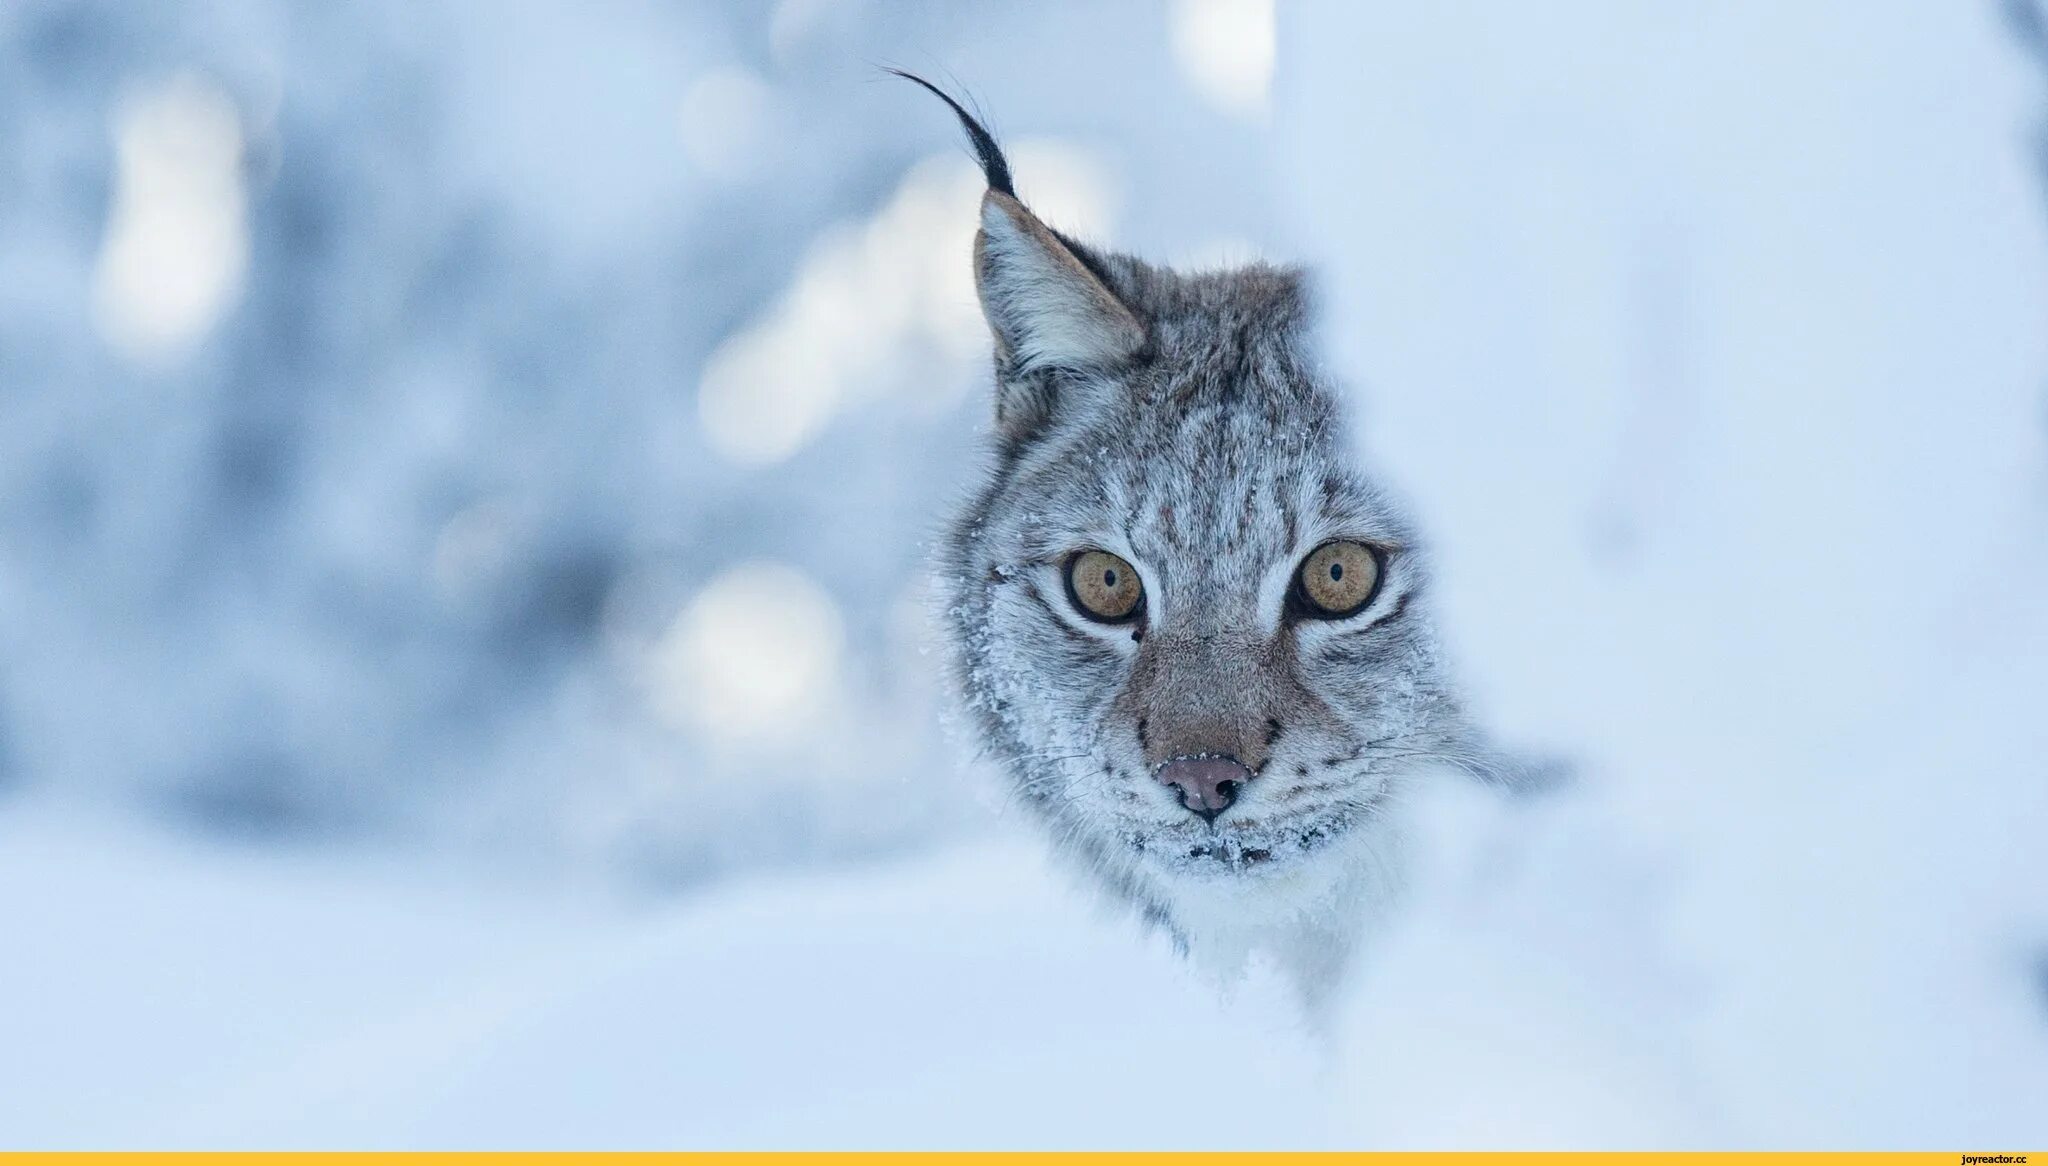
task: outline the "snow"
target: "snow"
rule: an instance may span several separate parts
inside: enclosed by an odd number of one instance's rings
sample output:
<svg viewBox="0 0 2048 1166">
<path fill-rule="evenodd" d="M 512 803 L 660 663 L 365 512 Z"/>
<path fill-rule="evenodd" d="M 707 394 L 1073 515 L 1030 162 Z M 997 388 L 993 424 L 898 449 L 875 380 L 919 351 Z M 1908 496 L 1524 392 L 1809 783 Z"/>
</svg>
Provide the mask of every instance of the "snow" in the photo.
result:
<svg viewBox="0 0 2048 1166">
<path fill-rule="evenodd" d="M 2017 143 L 2040 116 L 2042 85 L 1990 6 L 1881 5 L 1834 12 L 1751 3 L 1658 12 L 1572 2 L 1525 10 L 1316 8 L 1282 46 L 1301 117 L 1281 123 L 1304 251 L 1328 258 L 1331 337 L 1352 377 L 1374 387 L 1362 441 L 1416 499 L 1444 566 L 1446 623 L 1494 724 L 1578 757 L 1583 787 L 1556 819 L 1465 824 L 1502 853 L 1467 899 L 1417 905 L 1415 947 L 1389 952 L 1362 995 L 1355 1048 L 1407 1036 L 1447 1062 L 1435 1089 L 1381 1065 L 1364 1137 L 1430 1143 L 1452 1109 L 1469 1113 L 1464 1140 L 1792 1146 L 1930 1146 L 2038 1141 L 2048 1114 L 2040 956 L 2048 942 L 2048 749 L 2048 509 L 2042 491 L 2048 284 L 2040 173 Z"/>
<path fill-rule="evenodd" d="M 1308 1143 L 1324 1118 L 1310 1084 L 1323 1071 L 1320 1047 L 1297 1027 L 1278 983 L 1253 980 L 1220 1005 L 1216 985 L 1192 979 L 1163 944 L 1142 944 L 1042 867 L 1035 840 L 1003 836 L 936 855 L 825 875 L 764 877 L 684 900 L 625 901 L 601 889 L 506 885 L 406 860 L 368 863 L 354 855 L 222 854 L 37 813 L 0 825 L 0 885 L 40 891 L 1 897 L 0 999 L 38 1002 L 0 1015 L 0 1137 L 11 1146 L 406 1147 L 927 1146 L 1191 1146 Z"/>
<path fill-rule="evenodd" d="M 0 1146 L 1490 1146 L 2021 1147 L 2048 1131 L 2048 213 L 2037 149 L 2048 88 L 1990 4 L 1292 4 L 1238 48 L 1199 30 L 1265 20 L 1265 4 L 955 9 L 791 2 L 479 19 L 475 8 L 7 5 L 0 27 L 0 352 Z M 928 533 L 964 481 L 986 410 L 964 271 L 973 180 L 942 111 L 868 83 L 874 59 L 965 77 L 1020 146 L 1020 188 L 1148 256 L 1262 253 L 1311 261 L 1367 458 L 1414 502 L 1440 568 L 1444 627 L 1489 724 L 1577 764 L 1576 787 L 1522 803 L 1446 788 L 1414 807 L 1422 859 L 1412 896 L 1325 1024 L 1305 1026 L 1274 976 L 1214 984 L 1044 863 L 1038 841 L 940 741 L 938 682 L 921 613 Z M 787 359 L 835 354 L 799 426 L 711 433 L 698 390 L 714 355 L 751 336 Z M 172 318 L 147 317 L 147 290 L 181 220 L 216 250 Z M 813 635 L 787 635 L 744 601 L 764 582 L 802 607 Z M 93 316 L 104 295 L 158 339 L 142 362 Z M 149 134 L 150 173 L 120 173 L 119 133 Z M 887 328 L 842 328 L 847 302 L 873 307 Z"/>
<path fill-rule="evenodd" d="M 1584 798 L 1558 797 L 1531 810 L 1464 790 L 1423 808 L 1431 858 L 1416 903 L 1380 946 L 1334 1028 L 1306 1028 L 1286 984 L 1262 967 L 1233 985 L 1206 980 L 1044 865 L 1037 839 L 1009 830 L 925 856 L 815 874 L 744 877 L 684 898 L 622 895 L 608 882 L 550 882 L 403 855 L 218 849 L 30 805 L 0 824 L 1 999 L 0 1130 L 17 1147 L 1620 1147 L 1651 1145 L 2024 1145 L 2037 1135 L 2044 1060 L 2031 984 L 1960 944 L 1903 948 L 1881 926 L 1814 959 L 1814 943 L 1763 911 L 1684 937 L 1685 889 Z"/>
</svg>

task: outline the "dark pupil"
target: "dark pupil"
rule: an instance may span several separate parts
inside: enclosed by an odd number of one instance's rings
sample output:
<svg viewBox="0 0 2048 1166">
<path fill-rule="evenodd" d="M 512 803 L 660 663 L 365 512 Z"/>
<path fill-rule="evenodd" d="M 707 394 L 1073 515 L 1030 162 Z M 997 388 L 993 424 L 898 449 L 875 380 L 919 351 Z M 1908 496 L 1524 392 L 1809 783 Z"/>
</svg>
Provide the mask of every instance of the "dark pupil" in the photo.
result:
<svg viewBox="0 0 2048 1166">
<path fill-rule="evenodd" d="M 1341 580 L 1343 576 L 1343 568 L 1342 564 L 1333 562 L 1329 568 L 1329 573 L 1332 580 L 1335 581 Z"/>
<path fill-rule="evenodd" d="M 1113 589 L 1117 586 L 1117 574 L 1113 569 L 1105 570 L 1103 578 L 1106 587 Z"/>
</svg>

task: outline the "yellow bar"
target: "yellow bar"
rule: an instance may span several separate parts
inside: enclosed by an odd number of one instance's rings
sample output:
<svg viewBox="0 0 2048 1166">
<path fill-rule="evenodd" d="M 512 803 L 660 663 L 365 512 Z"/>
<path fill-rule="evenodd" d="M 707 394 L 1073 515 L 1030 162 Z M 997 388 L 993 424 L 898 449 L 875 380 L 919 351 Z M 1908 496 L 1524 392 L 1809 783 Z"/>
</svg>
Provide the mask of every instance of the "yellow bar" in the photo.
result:
<svg viewBox="0 0 2048 1166">
<path fill-rule="evenodd" d="M 1113 1162 L 1122 1166 L 1178 1166 L 1208 1162 L 1296 1162 L 1326 1166 L 1357 1162 L 1362 1166 L 1478 1166 L 1500 1164 L 1555 1166 L 1588 1160 L 1609 1166 L 1711 1166 L 1716 1162 L 1738 1162 L 1752 1166 L 1777 1162 L 1800 1166 L 2048 1166 L 2048 1157 L 2020 1152 L 1819 1152 L 1810 1155 L 1779 1152 L 1426 1152 L 1215 1152 L 1115 1154 L 1036 1152 L 782 1152 L 478 1152 L 248 1152 L 239 1155 L 192 1152 L 0 1152 L 0 1166 L 113 1166 L 141 1160 L 168 1160 L 198 1166 L 203 1162 L 223 1162 L 237 1166 L 337 1166 L 342 1162 L 417 1162 L 426 1166 L 472 1166 L 596 1162 L 688 1166 L 795 1166 L 823 1160 L 908 1160 L 938 1166 L 951 1162 L 994 1162 L 1014 1166 L 1037 1162 Z"/>
</svg>

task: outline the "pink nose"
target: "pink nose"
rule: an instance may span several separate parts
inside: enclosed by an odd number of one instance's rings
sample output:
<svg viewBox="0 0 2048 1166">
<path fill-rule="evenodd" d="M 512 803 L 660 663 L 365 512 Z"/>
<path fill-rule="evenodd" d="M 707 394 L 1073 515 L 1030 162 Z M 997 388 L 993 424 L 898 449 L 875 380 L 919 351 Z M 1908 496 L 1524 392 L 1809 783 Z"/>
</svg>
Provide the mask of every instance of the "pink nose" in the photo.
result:
<svg viewBox="0 0 2048 1166">
<path fill-rule="evenodd" d="M 1160 782 L 1177 791 L 1185 808 L 1211 822 L 1233 803 L 1241 786 L 1255 775 L 1233 757 L 1217 754 L 1201 754 L 1172 758 L 1154 774 Z"/>
</svg>

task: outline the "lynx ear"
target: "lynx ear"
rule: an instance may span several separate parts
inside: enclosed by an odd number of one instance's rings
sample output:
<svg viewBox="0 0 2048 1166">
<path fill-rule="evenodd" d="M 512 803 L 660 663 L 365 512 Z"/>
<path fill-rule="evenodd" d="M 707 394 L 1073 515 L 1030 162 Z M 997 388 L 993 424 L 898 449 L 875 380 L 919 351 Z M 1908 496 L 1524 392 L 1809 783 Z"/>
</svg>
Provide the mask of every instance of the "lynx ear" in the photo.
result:
<svg viewBox="0 0 2048 1166">
<path fill-rule="evenodd" d="M 1133 358 L 1145 345 L 1145 328 L 1071 247 L 1011 195 L 992 189 L 984 196 L 975 248 L 976 283 L 984 314 L 996 338 L 999 363 L 1007 377 L 1023 377 L 1047 368 L 1086 371 L 1114 368 Z"/>
<path fill-rule="evenodd" d="M 1022 436 L 1045 420 L 1055 403 L 1050 371 L 1086 372 L 1111 369 L 1136 357 L 1146 345 L 1146 329 L 1097 274 L 1099 267 L 1017 201 L 1007 161 L 987 128 L 950 95 L 919 76 L 893 68 L 886 70 L 924 88 L 944 102 L 958 118 L 987 180 L 974 254 L 977 291 L 996 342 L 999 425 L 1012 436 Z"/>
</svg>

